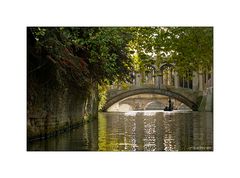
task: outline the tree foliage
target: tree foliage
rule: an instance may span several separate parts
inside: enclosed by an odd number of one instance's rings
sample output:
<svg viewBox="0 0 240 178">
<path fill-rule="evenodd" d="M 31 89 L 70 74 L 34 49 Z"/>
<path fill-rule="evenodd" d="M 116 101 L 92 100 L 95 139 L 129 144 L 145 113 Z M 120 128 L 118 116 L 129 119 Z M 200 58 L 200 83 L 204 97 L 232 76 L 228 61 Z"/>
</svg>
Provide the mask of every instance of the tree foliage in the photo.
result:
<svg viewBox="0 0 240 178">
<path fill-rule="evenodd" d="M 34 53 L 37 54 L 38 52 L 45 55 L 47 59 L 51 61 L 63 71 L 72 79 L 84 85 L 87 83 L 96 82 L 100 83 L 108 82 L 110 83 L 116 80 L 128 80 L 128 74 L 132 67 L 132 63 L 127 52 L 127 46 L 132 37 L 127 28 L 93 27 L 78 28 L 74 27 L 48 28 L 42 27 L 40 28 L 31 28 L 29 29 L 33 35 L 35 40 Z"/>
<path fill-rule="evenodd" d="M 70 74 L 74 79 L 87 82 L 93 82 L 88 80 L 93 80 L 99 83 L 111 83 L 115 81 L 125 81 L 129 79 L 129 73 L 133 71 L 144 71 L 150 66 L 154 65 L 158 66 L 162 63 L 175 63 L 176 69 L 180 74 L 186 71 L 198 71 L 200 68 L 204 70 L 210 70 L 213 62 L 213 28 L 209 27 L 80 27 L 65 27 L 51 28 L 39 27 L 37 28 L 30 28 L 36 42 L 35 50 L 44 52 L 46 57 L 57 65 L 66 73 Z"/>
<path fill-rule="evenodd" d="M 199 69 L 210 70 L 212 66 L 213 60 L 213 30 L 212 28 L 204 27 L 190 27 L 186 28 L 181 27 L 183 28 L 172 28 L 170 32 L 170 36 L 172 40 L 172 44 L 171 47 L 173 51 L 172 56 L 177 67 L 180 69 L 184 70 L 199 71 Z"/>
<path fill-rule="evenodd" d="M 201 69 L 206 70 L 206 71 L 211 69 L 213 62 L 213 27 L 143 27 L 145 28 L 139 27 L 134 30 L 135 36 L 134 40 L 131 43 L 131 47 L 135 49 L 135 55 L 132 56 L 135 58 L 137 57 L 141 60 L 136 62 L 140 63 L 145 69 L 149 64 L 155 64 L 158 68 L 161 63 L 174 63 L 178 72 L 182 74 L 188 71 L 198 71 Z"/>
</svg>

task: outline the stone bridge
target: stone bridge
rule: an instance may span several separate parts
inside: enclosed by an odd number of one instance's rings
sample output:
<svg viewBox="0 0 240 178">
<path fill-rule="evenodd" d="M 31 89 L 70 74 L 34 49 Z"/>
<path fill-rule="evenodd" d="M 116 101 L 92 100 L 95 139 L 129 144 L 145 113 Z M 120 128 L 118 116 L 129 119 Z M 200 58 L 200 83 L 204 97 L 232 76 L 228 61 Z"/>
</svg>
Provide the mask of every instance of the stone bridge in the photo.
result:
<svg viewBox="0 0 240 178">
<path fill-rule="evenodd" d="M 202 92 L 198 91 L 194 91 L 190 89 L 182 88 L 176 88 L 168 86 L 168 87 L 157 88 L 153 86 L 144 86 L 138 87 L 134 86 L 128 89 L 112 89 L 108 91 L 107 100 L 105 106 L 103 107 L 103 111 L 105 111 L 114 104 L 118 102 L 131 96 L 142 94 L 148 94 L 163 95 L 168 96 L 179 101 L 183 103 L 193 110 L 193 111 L 197 111 L 199 106 L 197 102 L 198 98 L 198 97 L 202 95 Z"/>
<path fill-rule="evenodd" d="M 186 74 L 187 77 L 183 77 L 178 75 L 177 71 L 175 71 L 175 64 L 169 64 L 165 63 L 158 68 L 155 66 L 151 66 L 144 72 L 139 73 L 131 72 L 132 82 L 124 85 L 119 85 L 115 84 L 110 87 L 107 93 L 107 99 L 102 111 L 107 111 L 107 109 L 116 103 L 125 99 L 132 96 L 144 94 L 164 95 L 183 103 L 194 111 L 198 110 L 202 104 L 202 100 L 204 93 L 208 88 L 212 88 L 213 84 L 212 80 L 213 76 L 212 70 L 207 72 L 199 71 L 197 72 L 193 71 Z"/>
</svg>

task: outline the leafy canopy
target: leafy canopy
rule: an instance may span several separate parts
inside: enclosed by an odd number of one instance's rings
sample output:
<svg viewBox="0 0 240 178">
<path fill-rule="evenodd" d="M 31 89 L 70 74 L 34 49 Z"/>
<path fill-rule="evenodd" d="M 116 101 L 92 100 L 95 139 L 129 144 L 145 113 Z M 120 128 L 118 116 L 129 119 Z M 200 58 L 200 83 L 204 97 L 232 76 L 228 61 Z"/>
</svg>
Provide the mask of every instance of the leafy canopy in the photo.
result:
<svg viewBox="0 0 240 178">
<path fill-rule="evenodd" d="M 106 83 L 110 84 L 117 81 L 127 81 L 131 78 L 129 74 L 133 71 L 145 71 L 152 65 L 159 67 L 161 63 L 175 63 L 177 71 L 182 74 L 188 71 L 198 71 L 199 69 L 210 70 L 213 62 L 213 27 L 66 27 L 50 28 L 40 27 L 42 28 L 31 27 L 30 29 L 35 39 L 35 54 L 43 53 L 50 60 L 54 63 L 72 79 L 85 85 L 95 81 L 101 84 Z"/>
<path fill-rule="evenodd" d="M 177 71 L 182 74 L 188 71 L 199 71 L 199 69 L 207 70 L 211 70 L 213 62 L 213 27 L 143 27 L 145 28 L 140 27 L 134 30 L 135 36 L 134 40 L 131 43 L 131 48 L 135 50 L 133 57 L 135 59 L 136 63 L 145 68 L 151 64 L 155 64 L 158 68 L 161 63 L 175 63 Z M 140 69 L 139 65 L 137 65 L 137 69 Z"/>
<path fill-rule="evenodd" d="M 132 67 L 132 62 L 129 56 L 127 47 L 130 40 L 132 39 L 132 35 L 127 28 L 109 27 L 83 27 L 79 28 L 75 27 L 47 28 L 42 27 L 40 28 L 30 28 L 35 38 L 36 44 L 36 49 L 38 49 L 45 53 L 47 57 L 58 65 L 60 69 L 71 75 L 77 82 L 81 81 L 84 86 L 84 81 L 90 83 L 94 81 L 101 83 L 107 82 L 110 83 L 117 80 L 128 80 L 129 76 L 128 74 Z"/>
</svg>

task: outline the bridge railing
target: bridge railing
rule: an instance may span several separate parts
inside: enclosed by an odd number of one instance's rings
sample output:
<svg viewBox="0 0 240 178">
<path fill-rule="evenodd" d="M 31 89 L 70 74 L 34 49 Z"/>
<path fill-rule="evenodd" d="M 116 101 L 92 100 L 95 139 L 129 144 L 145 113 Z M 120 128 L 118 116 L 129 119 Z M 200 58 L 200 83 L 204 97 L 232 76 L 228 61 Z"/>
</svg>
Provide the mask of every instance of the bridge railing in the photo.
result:
<svg viewBox="0 0 240 178">
<path fill-rule="evenodd" d="M 128 91 L 128 90 L 132 90 L 142 88 L 158 88 L 153 84 L 144 84 L 138 85 L 132 84 L 128 83 L 130 84 L 118 85 L 117 84 L 115 85 L 110 86 L 108 90 L 107 95 L 108 98 L 113 96 Z"/>
</svg>

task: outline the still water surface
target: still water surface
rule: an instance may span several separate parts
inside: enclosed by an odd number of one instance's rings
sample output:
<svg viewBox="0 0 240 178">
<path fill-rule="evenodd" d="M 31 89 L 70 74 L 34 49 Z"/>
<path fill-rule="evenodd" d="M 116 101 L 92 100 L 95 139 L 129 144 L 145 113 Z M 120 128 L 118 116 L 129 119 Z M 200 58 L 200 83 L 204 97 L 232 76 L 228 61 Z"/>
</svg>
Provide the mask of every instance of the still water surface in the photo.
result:
<svg viewBox="0 0 240 178">
<path fill-rule="evenodd" d="M 132 112 L 118 113 L 99 113 L 99 117 L 98 119 L 86 124 L 81 127 L 55 137 L 50 138 L 46 140 L 40 140 L 27 144 L 27 150 L 52 151 L 213 151 L 213 116 L 212 112 L 172 111 L 174 112 L 158 111 L 130 111 Z"/>
</svg>

